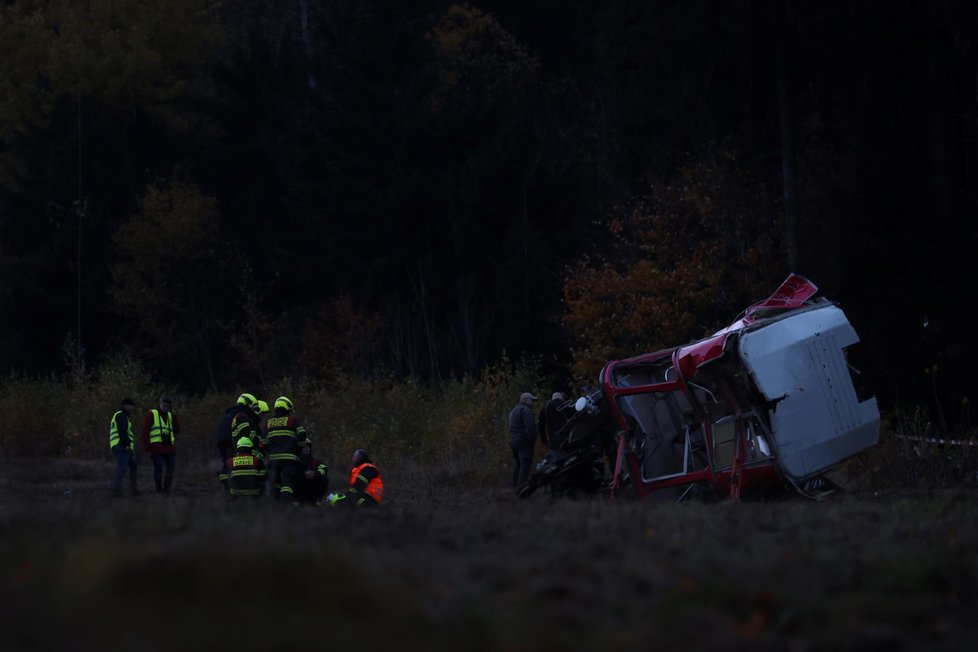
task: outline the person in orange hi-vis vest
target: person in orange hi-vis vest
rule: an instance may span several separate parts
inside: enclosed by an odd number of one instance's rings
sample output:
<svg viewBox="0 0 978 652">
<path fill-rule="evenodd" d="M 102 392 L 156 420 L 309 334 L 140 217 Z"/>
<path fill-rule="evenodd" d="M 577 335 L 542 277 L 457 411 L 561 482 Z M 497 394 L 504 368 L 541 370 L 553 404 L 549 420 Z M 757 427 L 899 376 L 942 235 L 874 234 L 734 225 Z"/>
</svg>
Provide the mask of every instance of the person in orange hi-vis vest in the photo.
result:
<svg viewBox="0 0 978 652">
<path fill-rule="evenodd" d="M 326 498 L 331 505 L 336 505 L 342 502 L 351 506 L 369 506 L 382 504 L 384 487 L 379 468 L 372 462 L 366 450 L 357 448 L 352 457 L 352 468 L 347 491 L 332 493 Z"/>
</svg>

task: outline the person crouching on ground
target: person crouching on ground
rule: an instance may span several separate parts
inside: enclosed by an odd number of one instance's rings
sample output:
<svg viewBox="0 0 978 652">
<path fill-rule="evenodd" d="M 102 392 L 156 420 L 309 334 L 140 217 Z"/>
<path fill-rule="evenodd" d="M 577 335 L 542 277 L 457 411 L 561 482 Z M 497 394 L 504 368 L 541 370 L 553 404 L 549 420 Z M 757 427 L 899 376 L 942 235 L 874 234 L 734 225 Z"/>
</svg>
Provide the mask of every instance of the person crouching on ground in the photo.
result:
<svg viewBox="0 0 978 652">
<path fill-rule="evenodd" d="M 113 416 L 110 422 L 109 441 L 110 449 L 116 458 L 117 468 L 113 478 L 113 494 L 119 497 L 123 495 L 121 487 L 122 479 L 128 470 L 130 477 L 131 492 L 133 496 L 140 496 L 137 480 L 137 465 L 134 448 L 134 435 L 132 427 L 131 414 L 134 408 L 134 402 L 128 398 L 124 398 L 121 403 L 120 408 Z"/>
<path fill-rule="evenodd" d="M 236 444 L 236 454 L 226 461 L 229 469 L 229 488 L 230 500 L 234 501 L 239 497 L 251 497 L 256 498 L 262 495 L 265 485 L 267 472 L 263 461 L 254 453 L 252 440 L 247 437 L 241 437 Z"/>
<path fill-rule="evenodd" d="M 298 464 L 299 471 L 297 480 L 296 497 L 300 503 L 308 503 L 320 506 L 327 492 L 329 483 L 328 472 L 326 465 L 312 455 L 312 442 L 307 439 L 300 443 L 300 452 Z"/>
<path fill-rule="evenodd" d="M 384 487 L 379 468 L 372 462 L 366 450 L 357 448 L 352 457 L 352 468 L 347 491 L 331 494 L 328 498 L 330 504 L 334 505 L 342 503 L 355 507 L 380 505 L 383 499 Z"/>
</svg>

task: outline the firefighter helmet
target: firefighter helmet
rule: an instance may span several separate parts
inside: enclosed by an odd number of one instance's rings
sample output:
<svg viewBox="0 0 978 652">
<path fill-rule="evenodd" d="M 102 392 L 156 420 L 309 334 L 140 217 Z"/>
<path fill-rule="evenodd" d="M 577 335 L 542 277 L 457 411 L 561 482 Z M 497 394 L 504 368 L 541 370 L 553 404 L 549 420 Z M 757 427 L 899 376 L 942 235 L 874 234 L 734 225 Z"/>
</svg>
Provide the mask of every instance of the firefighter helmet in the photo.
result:
<svg viewBox="0 0 978 652">
<path fill-rule="evenodd" d="M 274 405 L 275 409 L 283 409 L 289 412 L 293 412 L 293 403 L 289 398 L 285 396 L 281 396 L 275 400 Z"/>
<path fill-rule="evenodd" d="M 256 414 L 260 415 L 269 412 L 269 408 L 268 403 L 262 400 L 258 400 L 256 405 L 254 409 Z"/>
<path fill-rule="evenodd" d="M 258 402 L 255 396 L 249 393 L 242 393 L 237 400 L 237 404 L 253 409 L 257 402 Z"/>
<path fill-rule="evenodd" d="M 253 443 L 251 439 L 247 437 L 241 437 L 237 443 L 237 449 L 248 448 L 253 448 Z"/>
</svg>

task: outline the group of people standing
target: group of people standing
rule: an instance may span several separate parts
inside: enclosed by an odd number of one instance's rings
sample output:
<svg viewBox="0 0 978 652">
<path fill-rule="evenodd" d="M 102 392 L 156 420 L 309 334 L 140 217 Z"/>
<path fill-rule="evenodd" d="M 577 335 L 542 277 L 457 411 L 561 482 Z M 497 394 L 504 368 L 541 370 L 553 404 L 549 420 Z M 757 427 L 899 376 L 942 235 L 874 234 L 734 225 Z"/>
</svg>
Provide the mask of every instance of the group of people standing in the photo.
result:
<svg viewBox="0 0 978 652">
<path fill-rule="evenodd" d="M 312 456 L 312 442 L 308 439 L 304 426 L 294 415 L 293 401 L 286 396 L 280 396 L 273 402 L 273 412 L 263 425 L 261 421 L 263 415 L 269 412 L 268 404 L 249 393 L 243 393 L 238 398 L 236 404 L 227 409 L 217 427 L 217 446 L 222 464 L 218 476 L 232 500 L 246 497 L 253 498 L 269 493 L 276 501 L 321 504 L 328 488 L 328 470 L 322 462 Z"/>
<path fill-rule="evenodd" d="M 347 490 L 327 495 L 329 479 L 327 466 L 312 455 L 312 445 L 301 422 L 293 415 L 294 405 L 290 398 L 281 395 L 274 402 L 270 416 L 262 423 L 262 416 L 270 412 L 268 404 L 249 393 L 242 393 L 232 407 L 226 410 L 217 427 L 217 446 L 222 466 L 217 476 L 232 501 L 257 498 L 269 493 L 277 501 L 298 505 L 304 503 L 319 505 L 325 502 L 355 506 L 378 505 L 383 501 L 383 483 L 380 472 L 365 450 L 357 448 L 352 457 L 353 466 Z M 157 494 L 170 494 L 175 465 L 175 435 L 180 432 L 180 424 L 172 410 L 172 400 L 163 395 L 157 407 L 148 411 L 144 417 L 142 437 L 143 443 L 154 464 L 154 478 Z M 109 444 L 117 463 L 112 488 L 115 496 L 122 496 L 122 481 L 128 471 L 132 495 L 139 495 L 132 415 L 135 403 L 126 397 L 110 421 Z"/>
<path fill-rule="evenodd" d="M 570 414 L 566 404 L 566 397 L 563 392 L 555 391 L 550 399 L 543 407 L 537 417 L 534 416 L 533 407 L 538 398 L 529 392 L 523 392 L 520 396 L 519 401 L 509 414 L 508 423 L 510 437 L 509 442 L 514 462 L 512 477 L 513 487 L 517 489 L 526 483 L 531 468 L 535 443 L 538 436 L 543 444 L 552 450 L 558 450 L 567 436 L 564 426 L 568 421 Z"/>
<path fill-rule="evenodd" d="M 170 494 L 175 468 L 175 437 L 180 431 L 180 422 L 172 411 L 172 400 L 165 395 L 160 398 L 158 405 L 145 413 L 142 426 L 142 442 L 153 463 L 153 474 L 156 492 L 165 495 Z M 141 494 L 138 486 L 135 450 L 135 437 L 132 424 L 132 413 L 135 406 L 131 398 L 124 398 L 110 422 L 109 443 L 117 464 L 112 486 L 114 495 L 122 496 L 122 481 L 128 471 L 132 495 L 137 496 Z"/>
<path fill-rule="evenodd" d="M 345 491 L 328 494 L 329 478 L 327 466 L 312 455 L 312 444 L 301 421 L 294 416 L 294 405 L 290 398 L 281 395 L 274 401 L 271 414 L 262 425 L 262 417 L 270 412 L 268 403 L 249 393 L 244 393 L 225 412 L 217 427 L 217 447 L 221 462 L 218 477 L 232 501 L 257 498 L 269 494 L 279 501 L 320 505 L 324 502 L 354 506 L 379 505 L 383 499 L 384 486 L 379 468 L 374 464 L 366 450 L 359 448 L 352 455 L 352 469 Z M 523 392 L 508 417 L 509 443 L 514 463 L 512 477 L 513 488 L 525 485 L 530 472 L 537 437 L 552 450 L 558 450 L 566 436 L 565 425 L 570 415 L 563 392 L 556 391 L 535 417 L 533 407 L 538 398 L 529 392 Z M 175 437 L 180 431 L 180 423 L 173 411 L 171 398 L 162 396 L 157 407 L 145 412 L 142 428 L 142 441 L 153 463 L 156 493 L 170 494 L 175 467 Z M 139 495 L 134 433 L 132 423 L 133 400 L 125 397 L 110 422 L 109 444 L 117 463 L 112 488 L 115 495 L 122 496 L 122 480 L 128 471 L 132 495 Z"/>
</svg>

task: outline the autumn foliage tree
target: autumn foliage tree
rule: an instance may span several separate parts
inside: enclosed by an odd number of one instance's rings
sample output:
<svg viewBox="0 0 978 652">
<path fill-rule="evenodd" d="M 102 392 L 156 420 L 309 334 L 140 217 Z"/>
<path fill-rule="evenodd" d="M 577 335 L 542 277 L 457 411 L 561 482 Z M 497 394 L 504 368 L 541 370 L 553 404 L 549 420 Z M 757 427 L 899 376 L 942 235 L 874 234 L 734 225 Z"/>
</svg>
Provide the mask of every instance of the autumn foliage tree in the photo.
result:
<svg viewBox="0 0 978 652">
<path fill-rule="evenodd" d="M 320 305 L 315 318 L 307 320 L 304 327 L 302 352 L 299 358 L 300 367 L 312 376 L 334 382 L 345 373 L 352 373 L 366 377 L 380 369 L 378 362 L 382 319 L 378 313 L 368 313 L 355 306 L 349 295 L 344 293 L 329 303 Z"/>
<path fill-rule="evenodd" d="M 732 319 L 737 312 L 770 289 L 786 272 L 782 230 L 776 194 L 752 179 L 733 154 L 720 148 L 708 157 L 689 161 L 671 182 L 653 186 L 648 195 L 637 200 L 632 207 L 620 210 L 607 224 L 608 239 L 603 250 L 566 269 L 564 292 L 566 311 L 561 322 L 573 342 L 573 372 L 583 379 L 591 379 L 606 361 L 663 348 L 703 336 Z"/>
<path fill-rule="evenodd" d="M 219 211 L 216 199 L 206 195 L 191 183 L 158 181 L 147 186 L 140 210 L 119 227 L 112 240 L 118 260 L 112 267 L 111 304 L 117 313 L 129 319 L 138 329 L 133 338 L 141 345 L 142 354 L 165 369 L 182 368 L 185 373 L 193 369 L 215 388 L 214 345 L 218 333 L 224 271 L 239 251 L 234 247 L 225 247 L 220 239 L 218 229 Z"/>
<path fill-rule="evenodd" d="M 509 97 L 534 78 L 539 68 L 539 63 L 532 53 L 503 28 L 494 16 L 468 4 L 456 4 L 450 6 L 427 35 L 427 39 L 438 57 L 437 80 L 429 98 L 429 109 L 437 112 L 447 108 L 471 110 L 477 106 L 489 108 Z"/>
<path fill-rule="evenodd" d="M 207 0 L 183 0 L 165 3 L 148 3 L 137 0 L 119 0 L 115 2 L 84 2 L 72 0 L 26 0 L 0 5 L 0 86 L 4 89 L 0 109 L 0 185 L 16 188 L 43 174 L 29 169 L 26 159 L 38 128 L 51 128 L 52 122 L 69 107 L 87 112 L 112 111 L 117 122 L 134 122 L 134 116 L 145 114 L 153 122 L 180 134 L 199 127 L 204 117 L 192 107 L 211 92 L 212 83 L 201 75 L 200 63 L 215 56 L 223 40 L 214 3 Z M 84 130 L 96 119 L 85 115 Z"/>
<path fill-rule="evenodd" d="M 363 315 L 381 314 L 374 365 L 417 380 L 474 377 L 505 356 L 538 355 L 561 376 L 569 362 L 568 332 L 577 338 L 576 355 L 593 369 L 605 359 L 699 336 L 766 293 L 791 270 L 808 276 L 846 309 L 867 347 L 867 379 L 891 397 L 932 396 L 919 371 L 939 359 L 948 382 L 973 398 L 978 381 L 968 366 L 969 322 L 959 318 L 961 300 L 978 281 L 973 263 L 978 181 L 978 3 L 944 0 L 922 3 L 809 3 L 731 2 L 475 2 L 180 0 L 3 0 L 0 11 L 0 370 L 44 374 L 60 367 L 66 342 L 81 363 L 128 350 L 162 379 L 189 388 L 270 383 L 301 370 L 304 321 L 344 292 Z M 185 296 L 186 279 L 156 275 L 145 291 L 188 312 L 188 300 L 207 299 L 196 320 L 169 325 L 149 316 L 130 274 L 145 262 L 112 238 L 123 222 L 143 220 L 148 180 L 171 177 L 177 169 L 220 205 L 220 255 L 233 269 L 161 261 L 176 272 L 206 267 Z M 796 209 L 797 270 L 782 264 L 782 196 Z M 919 338 L 924 323 L 943 325 L 933 348 L 918 347 L 896 366 L 891 351 Z M 163 225 L 176 260 L 193 244 Z"/>
</svg>

